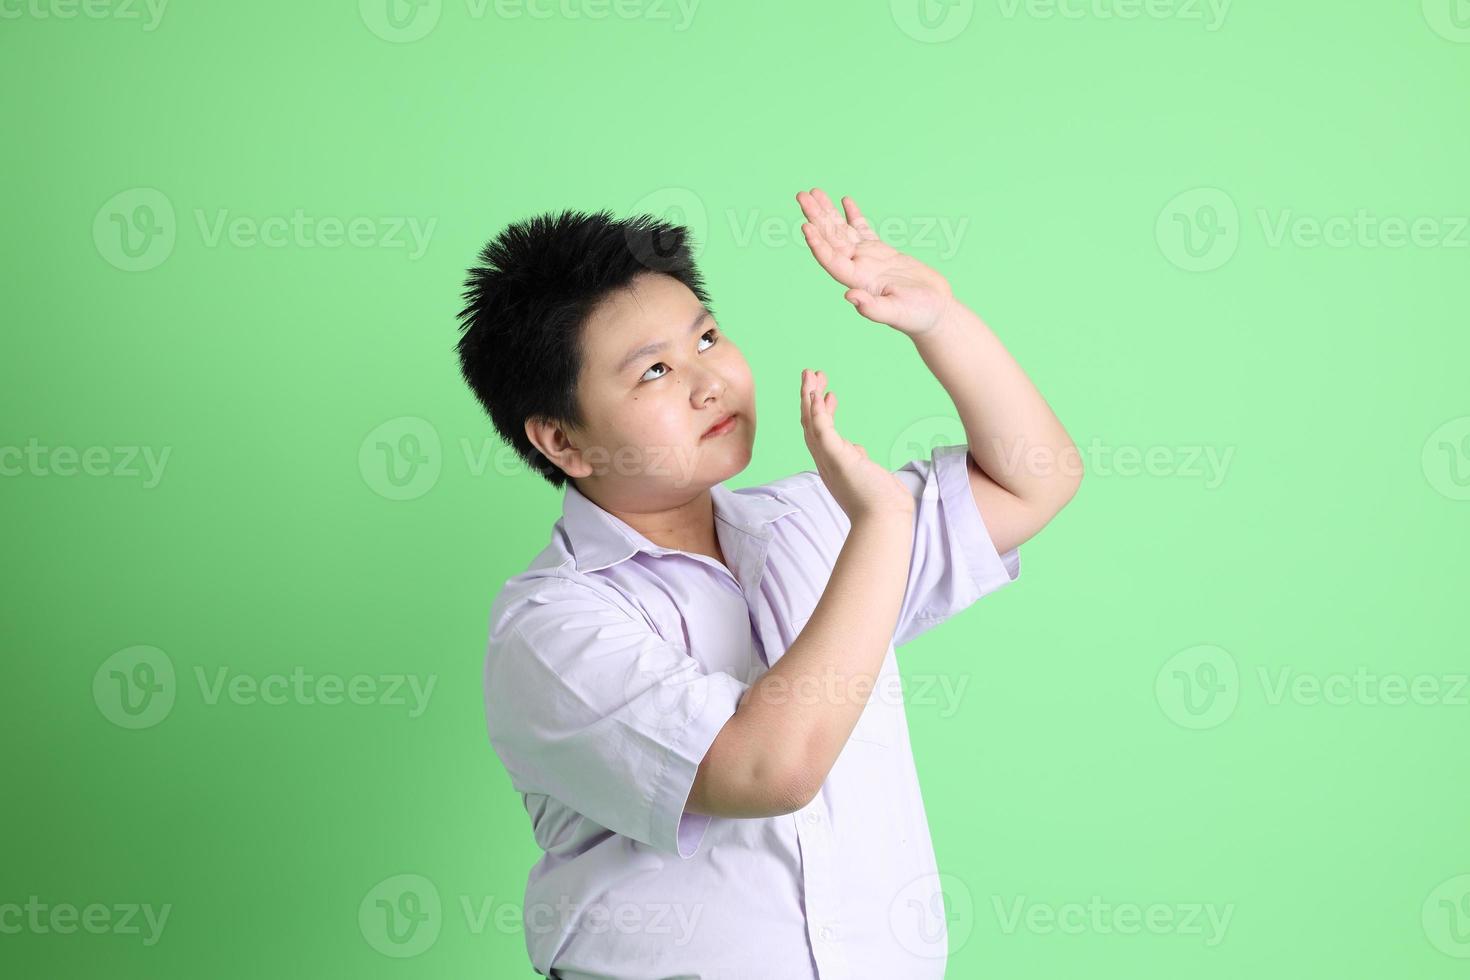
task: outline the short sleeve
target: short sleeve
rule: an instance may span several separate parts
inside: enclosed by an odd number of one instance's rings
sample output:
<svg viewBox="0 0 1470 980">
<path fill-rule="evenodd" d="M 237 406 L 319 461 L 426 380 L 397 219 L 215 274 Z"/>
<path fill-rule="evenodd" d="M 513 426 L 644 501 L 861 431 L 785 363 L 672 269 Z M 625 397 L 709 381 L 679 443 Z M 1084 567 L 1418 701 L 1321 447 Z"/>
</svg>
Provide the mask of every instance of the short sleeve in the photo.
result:
<svg viewBox="0 0 1470 980">
<path fill-rule="evenodd" d="M 928 460 L 914 460 L 894 472 L 913 491 L 916 501 L 915 536 L 910 573 L 895 632 L 894 646 L 901 646 L 973 604 L 978 599 L 1018 579 L 1020 572 L 1019 547 L 1000 555 L 982 519 L 969 482 L 967 445 L 936 447 Z"/>
<path fill-rule="evenodd" d="M 699 765 L 721 728 L 735 711 L 746 684 L 723 672 L 706 673 L 685 650 L 664 640 L 648 624 L 590 586 L 560 581 L 541 585 L 492 624 L 483 677 L 489 739 L 518 791 L 549 795 L 599 825 L 657 849 L 688 859 L 698 849 L 711 817 L 683 812 Z"/>
<path fill-rule="evenodd" d="M 902 646 L 992 592 L 1017 579 L 1020 573 L 1019 548 L 999 554 L 981 517 L 968 478 L 968 446 L 956 445 L 933 448 L 930 458 L 913 460 L 893 472 L 913 494 L 916 502 L 915 529 L 909 574 L 893 638 L 894 647 Z M 808 479 L 779 481 L 783 496 L 798 502 L 821 527 L 821 532 L 844 540 L 851 523 L 814 470 Z"/>
</svg>

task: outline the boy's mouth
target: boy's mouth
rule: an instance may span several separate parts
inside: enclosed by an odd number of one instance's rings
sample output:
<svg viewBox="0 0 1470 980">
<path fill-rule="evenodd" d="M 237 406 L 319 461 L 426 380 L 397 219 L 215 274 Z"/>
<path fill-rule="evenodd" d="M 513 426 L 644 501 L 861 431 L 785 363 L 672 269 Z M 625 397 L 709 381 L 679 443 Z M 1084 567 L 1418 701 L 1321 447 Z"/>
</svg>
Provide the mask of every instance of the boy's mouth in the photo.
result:
<svg viewBox="0 0 1470 980">
<path fill-rule="evenodd" d="M 715 437 L 725 434 L 734 428 L 735 423 L 738 417 L 738 413 L 728 413 L 706 431 L 701 438 L 703 439 Z"/>
</svg>

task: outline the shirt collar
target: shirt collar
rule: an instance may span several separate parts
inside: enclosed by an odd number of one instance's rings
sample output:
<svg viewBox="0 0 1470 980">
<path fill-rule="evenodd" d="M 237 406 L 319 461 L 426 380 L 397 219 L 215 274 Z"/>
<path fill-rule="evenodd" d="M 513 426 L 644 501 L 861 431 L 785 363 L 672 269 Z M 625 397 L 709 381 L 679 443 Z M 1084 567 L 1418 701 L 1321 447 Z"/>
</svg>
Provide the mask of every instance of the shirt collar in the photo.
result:
<svg viewBox="0 0 1470 980">
<path fill-rule="evenodd" d="M 684 553 L 679 550 L 658 546 L 620 519 L 603 509 L 584 495 L 569 480 L 564 487 L 562 526 L 568 538 L 577 571 L 584 573 L 604 568 L 624 560 L 641 551 L 653 555 Z M 714 516 L 753 537 L 766 537 L 768 524 L 799 508 L 774 496 L 730 490 L 721 483 L 710 487 Z"/>
</svg>

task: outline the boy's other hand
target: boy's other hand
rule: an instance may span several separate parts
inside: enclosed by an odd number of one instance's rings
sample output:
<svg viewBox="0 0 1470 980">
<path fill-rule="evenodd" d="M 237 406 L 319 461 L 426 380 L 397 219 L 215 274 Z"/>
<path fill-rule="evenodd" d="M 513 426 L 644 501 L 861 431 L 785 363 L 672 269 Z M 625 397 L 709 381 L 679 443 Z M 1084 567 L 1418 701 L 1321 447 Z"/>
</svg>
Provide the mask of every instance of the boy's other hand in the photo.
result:
<svg viewBox="0 0 1470 980">
<path fill-rule="evenodd" d="M 894 474 L 867 456 L 864 447 L 848 441 L 837 432 L 834 421 L 837 399 L 835 393 L 827 391 L 825 372 L 802 370 L 802 424 L 806 442 L 820 476 L 830 493 L 853 523 L 870 516 L 899 515 L 912 519 L 916 505 L 912 494 Z"/>
<path fill-rule="evenodd" d="M 842 198 L 845 216 L 819 187 L 797 193 L 796 198 L 808 220 L 801 228 L 815 259 L 837 282 L 850 287 L 844 295 L 865 318 L 890 326 L 914 338 L 935 327 L 955 300 L 945 277 L 921 261 L 900 252 L 882 241 L 849 195 Z"/>
</svg>

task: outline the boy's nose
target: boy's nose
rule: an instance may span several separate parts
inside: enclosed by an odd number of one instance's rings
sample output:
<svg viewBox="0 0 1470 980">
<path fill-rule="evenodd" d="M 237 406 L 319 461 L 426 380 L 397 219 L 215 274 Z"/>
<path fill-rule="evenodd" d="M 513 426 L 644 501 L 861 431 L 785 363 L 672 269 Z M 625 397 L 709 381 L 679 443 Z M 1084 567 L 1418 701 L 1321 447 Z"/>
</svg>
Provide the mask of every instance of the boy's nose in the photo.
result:
<svg viewBox="0 0 1470 980">
<path fill-rule="evenodd" d="M 713 397 L 723 393 L 725 386 L 721 378 L 716 374 L 707 371 L 694 378 L 690 388 L 691 400 L 695 405 L 699 405 Z"/>
</svg>

